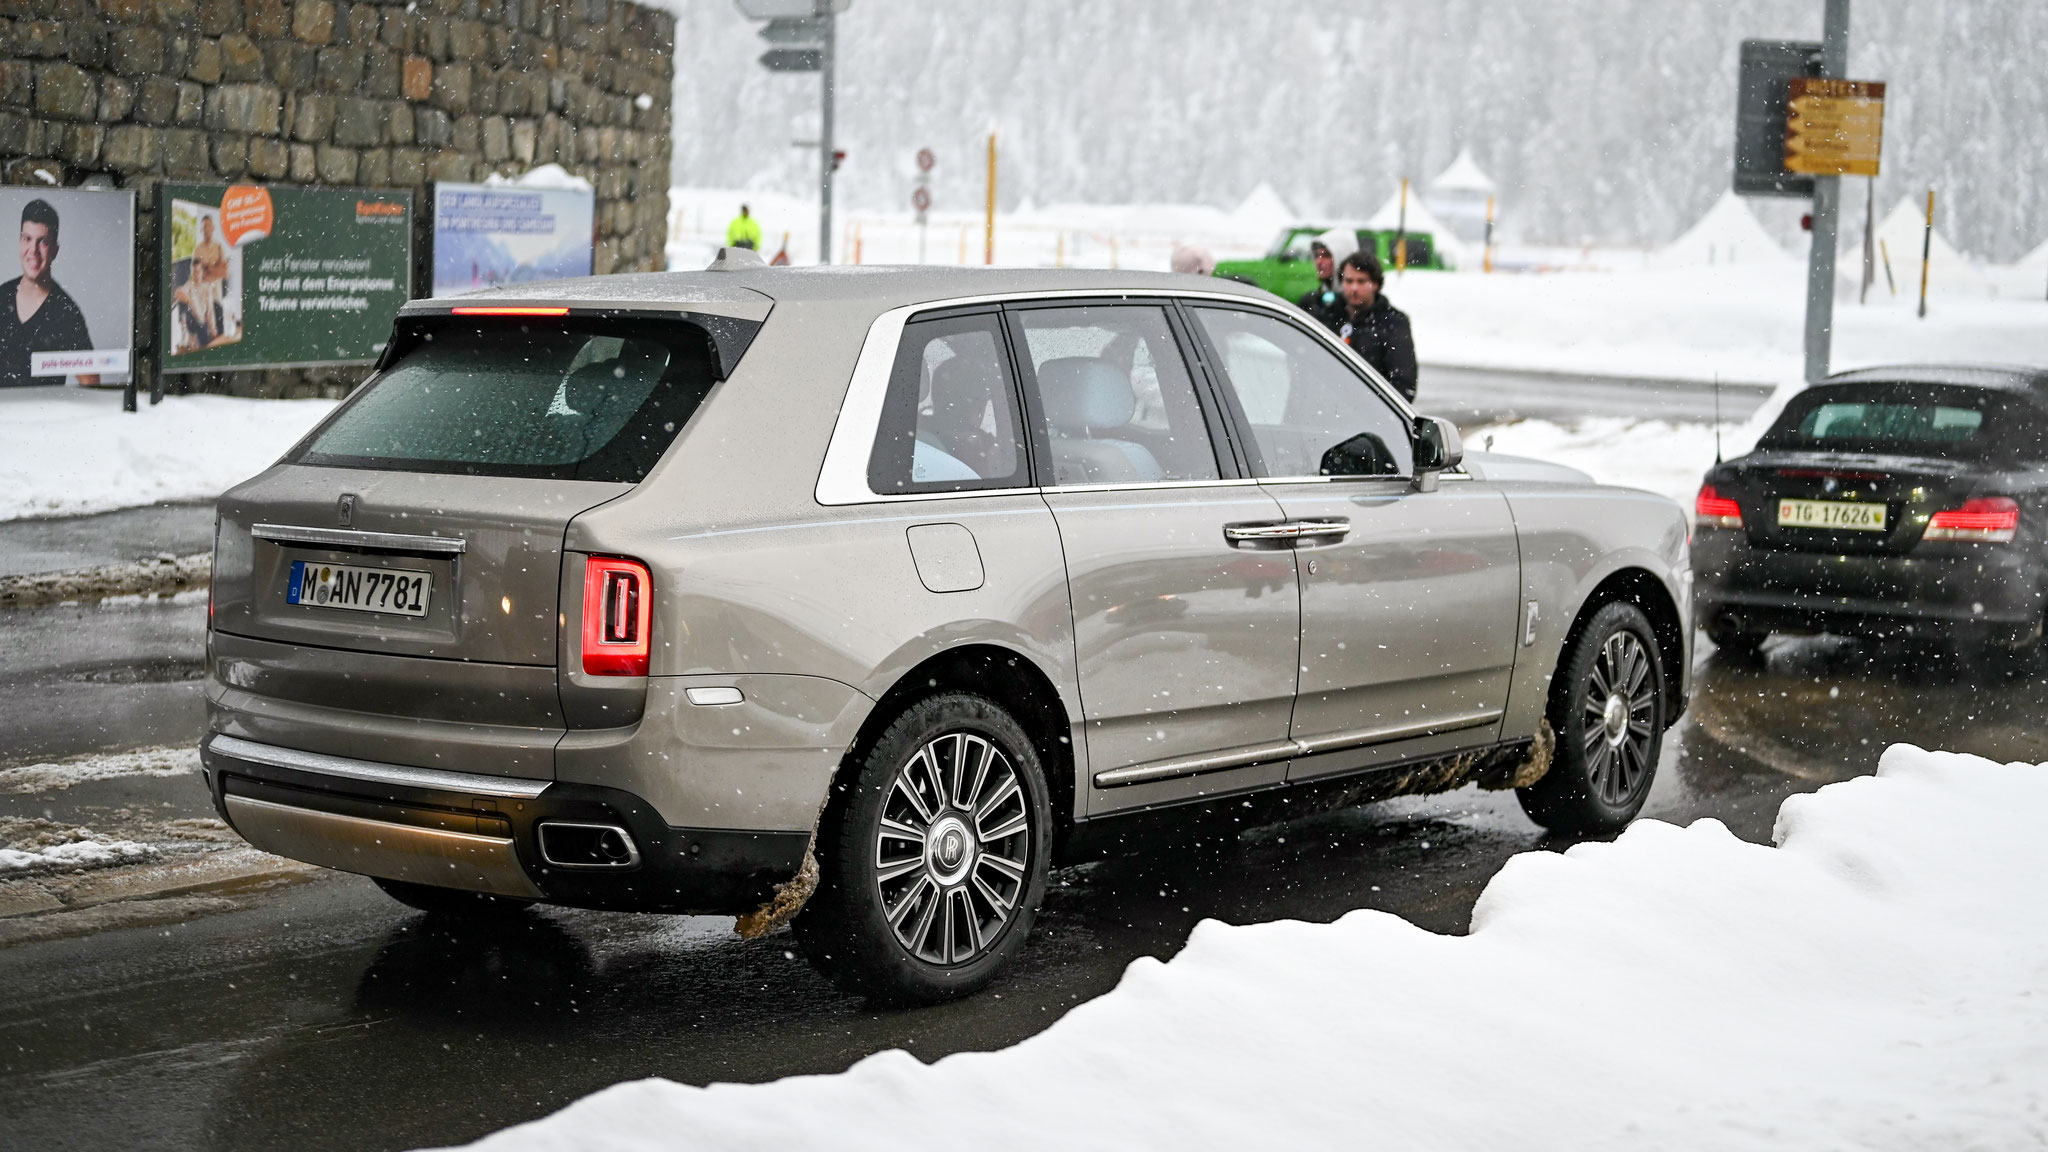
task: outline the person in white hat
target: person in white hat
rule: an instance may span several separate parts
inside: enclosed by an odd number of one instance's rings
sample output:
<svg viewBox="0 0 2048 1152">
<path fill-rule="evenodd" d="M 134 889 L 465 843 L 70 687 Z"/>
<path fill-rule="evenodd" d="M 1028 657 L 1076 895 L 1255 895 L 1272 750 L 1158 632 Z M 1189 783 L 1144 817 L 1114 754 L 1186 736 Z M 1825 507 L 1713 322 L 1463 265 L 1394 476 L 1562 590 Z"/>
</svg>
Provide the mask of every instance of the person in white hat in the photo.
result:
<svg viewBox="0 0 2048 1152">
<path fill-rule="evenodd" d="M 1347 228 L 1335 228 L 1320 234 L 1312 241 L 1311 247 L 1319 282 L 1316 288 L 1299 299 L 1297 305 L 1334 332 L 1342 324 L 1345 309 L 1340 289 L 1337 270 L 1344 260 L 1358 249 L 1357 232 Z"/>
</svg>

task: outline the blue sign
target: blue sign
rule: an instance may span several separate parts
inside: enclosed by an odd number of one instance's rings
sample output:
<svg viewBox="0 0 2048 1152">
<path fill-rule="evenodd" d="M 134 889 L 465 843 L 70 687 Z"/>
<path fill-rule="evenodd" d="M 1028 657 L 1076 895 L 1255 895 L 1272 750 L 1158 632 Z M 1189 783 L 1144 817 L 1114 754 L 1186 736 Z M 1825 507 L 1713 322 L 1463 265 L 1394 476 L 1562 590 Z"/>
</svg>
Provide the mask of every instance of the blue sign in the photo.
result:
<svg viewBox="0 0 2048 1152">
<path fill-rule="evenodd" d="M 431 296 L 444 296 L 508 285 L 591 275 L 593 268 L 594 197 L 590 190 L 441 183 L 434 186 Z"/>
</svg>

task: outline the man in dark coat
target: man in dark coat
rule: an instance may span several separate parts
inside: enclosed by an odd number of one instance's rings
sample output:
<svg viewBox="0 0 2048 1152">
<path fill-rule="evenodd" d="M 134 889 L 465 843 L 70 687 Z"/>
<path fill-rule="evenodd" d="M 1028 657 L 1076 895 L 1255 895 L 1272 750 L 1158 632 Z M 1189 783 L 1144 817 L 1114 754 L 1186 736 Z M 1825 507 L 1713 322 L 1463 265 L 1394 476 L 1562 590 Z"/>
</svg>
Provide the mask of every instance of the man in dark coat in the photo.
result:
<svg viewBox="0 0 2048 1152">
<path fill-rule="evenodd" d="M 1339 282 L 1345 305 L 1337 334 L 1369 364 L 1412 403 L 1417 390 L 1417 367 L 1409 317 L 1392 306 L 1382 291 L 1384 275 L 1376 256 L 1367 249 L 1352 253 L 1343 262 Z"/>
</svg>

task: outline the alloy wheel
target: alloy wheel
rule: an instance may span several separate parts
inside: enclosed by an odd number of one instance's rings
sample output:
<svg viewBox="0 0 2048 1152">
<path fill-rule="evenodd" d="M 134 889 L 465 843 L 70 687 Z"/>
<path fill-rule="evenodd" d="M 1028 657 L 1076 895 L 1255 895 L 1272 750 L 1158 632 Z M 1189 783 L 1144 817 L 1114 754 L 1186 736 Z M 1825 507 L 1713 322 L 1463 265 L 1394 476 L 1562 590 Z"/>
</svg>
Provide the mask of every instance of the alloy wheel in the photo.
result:
<svg viewBox="0 0 2048 1152">
<path fill-rule="evenodd" d="M 911 955 L 934 965 L 953 966 L 970 962 L 991 948 L 1017 913 L 1038 846 L 1032 837 L 1029 800 L 1014 766 L 999 746 L 979 734 L 953 731 L 930 740 L 898 769 L 889 785 L 874 846 L 875 875 L 886 919 L 898 943 Z"/>
<path fill-rule="evenodd" d="M 1593 662 L 1582 690 L 1580 735 L 1586 760 L 1588 786 L 1601 802 L 1617 807 L 1628 803 L 1650 775 L 1655 728 L 1657 687 L 1648 650 L 1634 633 L 1619 630 L 1608 637 Z"/>
</svg>

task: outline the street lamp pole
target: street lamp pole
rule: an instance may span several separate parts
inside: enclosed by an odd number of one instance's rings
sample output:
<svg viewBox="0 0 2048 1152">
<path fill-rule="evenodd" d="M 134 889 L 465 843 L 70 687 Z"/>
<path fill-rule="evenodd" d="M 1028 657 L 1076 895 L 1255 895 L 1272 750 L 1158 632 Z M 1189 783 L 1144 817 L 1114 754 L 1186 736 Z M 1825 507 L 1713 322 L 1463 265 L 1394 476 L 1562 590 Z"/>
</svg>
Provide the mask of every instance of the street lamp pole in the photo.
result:
<svg viewBox="0 0 2048 1152">
<path fill-rule="evenodd" d="M 820 228 L 819 261 L 822 265 L 831 263 L 833 228 L 833 180 L 836 158 L 834 143 L 834 99 L 836 18 L 828 4 L 820 3 L 817 18 L 822 26 L 820 73 L 821 80 L 820 191 Z"/>
</svg>

